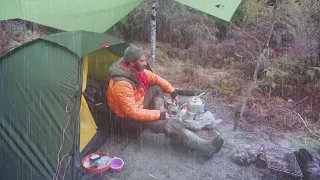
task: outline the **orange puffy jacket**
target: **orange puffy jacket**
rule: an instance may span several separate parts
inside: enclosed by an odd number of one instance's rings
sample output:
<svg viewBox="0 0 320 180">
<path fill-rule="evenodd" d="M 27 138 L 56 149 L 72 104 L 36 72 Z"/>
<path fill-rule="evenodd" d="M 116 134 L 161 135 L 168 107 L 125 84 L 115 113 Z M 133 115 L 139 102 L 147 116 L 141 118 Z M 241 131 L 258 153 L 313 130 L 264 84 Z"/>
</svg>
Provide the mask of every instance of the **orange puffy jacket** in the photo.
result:
<svg viewBox="0 0 320 180">
<path fill-rule="evenodd" d="M 108 104 L 115 113 L 122 118 L 128 117 L 135 120 L 150 121 L 159 119 L 160 115 L 160 110 L 155 110 L 143 109 L 143 103 L 144 99 L 145 91 L 136 76 L 134 71 L 124 69 L 121 64 L 122 58 L 113 64 L 109 69 L 109 73 L 112 78 L 109 82 L 107 93 Z M 171 93 L 175 90 L 170 83 L 154 73 L 150 71 L 145 69 L 144 71 L 146 75 L 147 79 L 149 85 L 156 84 L 160 86 L 165 92 Z"/>
</svg>

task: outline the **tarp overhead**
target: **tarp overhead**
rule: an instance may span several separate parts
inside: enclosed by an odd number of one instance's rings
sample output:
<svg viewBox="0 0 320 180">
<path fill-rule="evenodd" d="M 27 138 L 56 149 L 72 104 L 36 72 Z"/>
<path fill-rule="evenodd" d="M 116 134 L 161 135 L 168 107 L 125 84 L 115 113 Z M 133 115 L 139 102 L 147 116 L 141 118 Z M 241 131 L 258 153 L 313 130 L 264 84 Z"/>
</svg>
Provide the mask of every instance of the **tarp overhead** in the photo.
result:
<svg viewBox="0 0 320 180">
<path fill-rule="evenodd" d="M 230 21 L 231 18 L 237 8 L 241 2 L 241 0 L 196 0 L 198 1 L 192 0 L 174 0 L 176 1 L 196 9 L 204 12 L 213 16 L 217 17 L 226 21 Z"/>
<path fill-rule="evenodd" d="M 0 0 L 0 20 L 4 20 L 16 18 L 22 19 L 45 25 L 51 27 L 68 31 L 79 30 L 85 30 L 95 32 L 104 32 L 125 16 L 142 2 L 144 0 L 54 0 L 25 0 L 21 1 L 15 0 Z"/>
<path fill-rule="evenodd" d="M 0 20 L 14 19 L 15 18 L 22 19 L 55 28 L 68 31 L 79 30 L 85 30 L 95 32 L 104 32 L 106 31 L 140 4 L 144 0 L 66 0 L 25 0 L 21 1 L 15 0 L 0 0 Z M 227 21 L 229 21 L 242 0 L 174 0 L 191 7 Z"/>
</svg>

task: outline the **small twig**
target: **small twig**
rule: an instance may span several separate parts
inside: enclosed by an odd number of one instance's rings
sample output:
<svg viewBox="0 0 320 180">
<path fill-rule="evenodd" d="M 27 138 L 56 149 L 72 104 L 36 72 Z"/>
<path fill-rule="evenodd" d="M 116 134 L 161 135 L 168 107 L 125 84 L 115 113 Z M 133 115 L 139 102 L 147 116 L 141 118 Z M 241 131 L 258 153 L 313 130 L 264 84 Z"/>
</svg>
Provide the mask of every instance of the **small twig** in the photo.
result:
<svg viewBox="0 0 320 180">
<path fill-rule="evenodd" d="M 310 97 L 305 97 L 305 98 L 299 101 L 292 106 L 294 106 L 304 101 Z"/>
<path fill-rule="evenodd" d="M 193 97 L 195 98 L 199 98 L 205 94 L 207 93 L 205 92 L 204 92 L 199 95 Z"/>
<path fill-rule="evenodd" d="M 309 127 L 307 125 L 305 121 L 301 116 L 300 114 L 292 110 L 285 107 L 286 109 L 292 112 L 297 115 L 300 119 L 301 121 L 312 136 L 316 136 L 314 137 L 320 138 L 320 136 L 315 133 L 316 132 L 311 131 Z"/>
<path fill-rule="evenodd" d="M 312 128 L 313 126 L 313 130 L 315 133 L 319 133 L 313 125 Z"/>
<path fill-rule="evenodd" d="M 149 176 L 155 179 L 158 179 L 156 177 L 151 174 L 148 174 Z"/>
<path fill-rule="evenodd" d="M 269 91 L 269 99 L 271 99 L 272 88 L 270 84 Z"/>
</svg>

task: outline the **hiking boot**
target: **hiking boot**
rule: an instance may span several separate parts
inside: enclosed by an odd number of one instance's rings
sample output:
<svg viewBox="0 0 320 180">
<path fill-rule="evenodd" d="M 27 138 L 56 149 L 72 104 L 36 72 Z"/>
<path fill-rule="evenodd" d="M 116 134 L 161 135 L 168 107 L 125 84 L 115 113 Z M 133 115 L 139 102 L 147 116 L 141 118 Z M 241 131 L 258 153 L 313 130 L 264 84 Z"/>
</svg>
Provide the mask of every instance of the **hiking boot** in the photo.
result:
<svg viewBox="0 0 320 180">
<path fill-rule="evenodd" d="M 190 131 L 184 128 L 180 131 L 180 132 L 177 137 L 178 142 L 183 144 L 190 148 L 194 149 L 198 151 L 202 154 L 210 158 L 216 153 L 220 151 L 222 147 L 224 141 L 222 137 L 218 132 L 217 135 L 214 139 L 208 140 L 202 138 Z"/>
</svg>

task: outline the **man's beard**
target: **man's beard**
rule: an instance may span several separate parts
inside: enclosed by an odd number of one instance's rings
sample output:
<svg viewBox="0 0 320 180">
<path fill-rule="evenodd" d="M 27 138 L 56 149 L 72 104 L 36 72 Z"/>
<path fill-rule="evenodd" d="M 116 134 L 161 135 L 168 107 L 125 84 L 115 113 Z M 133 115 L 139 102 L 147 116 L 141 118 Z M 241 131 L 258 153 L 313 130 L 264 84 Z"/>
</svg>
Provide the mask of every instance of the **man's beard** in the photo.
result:
<svg viewBox="0 0 320 180">
<path fill-rule="evenodd" d="M 135 64 L 134 68 L 138 71 L 141 72 L 143 72 L 145 68 L 145 66 L 144 66 L 140 68 L 139 67 L 139 66 Z"/>
</svg>

